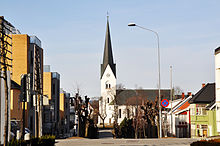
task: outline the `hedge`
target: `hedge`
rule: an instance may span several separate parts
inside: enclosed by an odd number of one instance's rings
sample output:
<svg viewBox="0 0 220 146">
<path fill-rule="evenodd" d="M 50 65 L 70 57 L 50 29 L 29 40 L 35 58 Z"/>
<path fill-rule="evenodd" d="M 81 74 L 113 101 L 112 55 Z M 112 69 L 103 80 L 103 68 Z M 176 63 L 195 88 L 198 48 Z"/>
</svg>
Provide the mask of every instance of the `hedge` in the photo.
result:
<svg viewBox="0 0 220 146">
<path fill-rule="evenodd" d="M 10 140 L 9 146 L 29 146 L 27 145 L 36 146 L 54 146 L 55 142 L 55 136 L 50 135 L 47 135 L 43 136 L 39 138 L 33 138 L 35 137 L 31 138 L 31 140 L 29 141 L 19 140 L 13 139 L 11 142 Z"/>
<path fill-rule="evenodd" d="M 211 140 L 202 140 L 194 142 L 189 145 L 193 146 L 220 146 L 220 139 L 213 139 Z"/>
</svg>

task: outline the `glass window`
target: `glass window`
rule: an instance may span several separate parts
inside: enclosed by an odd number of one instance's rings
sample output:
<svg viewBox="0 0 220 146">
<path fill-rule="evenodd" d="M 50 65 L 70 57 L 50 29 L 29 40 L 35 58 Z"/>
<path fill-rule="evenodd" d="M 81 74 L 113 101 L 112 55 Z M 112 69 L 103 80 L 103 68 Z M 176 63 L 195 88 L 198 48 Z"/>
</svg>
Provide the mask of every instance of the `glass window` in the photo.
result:
<svg viewBox="0 0 220 146">
<path fill-rule="evenodd" d="M 121 109 L 119 109 L 119 118 L 121 118 Z"/>
</svg>

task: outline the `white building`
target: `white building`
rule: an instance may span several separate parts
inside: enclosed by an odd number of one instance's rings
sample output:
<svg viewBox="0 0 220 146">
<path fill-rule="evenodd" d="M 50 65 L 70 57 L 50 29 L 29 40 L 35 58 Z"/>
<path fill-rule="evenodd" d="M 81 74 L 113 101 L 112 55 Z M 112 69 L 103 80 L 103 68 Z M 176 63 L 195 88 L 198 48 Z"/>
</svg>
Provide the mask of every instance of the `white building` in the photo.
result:
<svg viewBox="0 0 220 146">
<path fill-rule="evenodd" d="M 216 87 L 215 85 L 216 89 L 216 118 L 217 132 L 220 133 L 220 48 L 219 46 L 216 50 L 215 48 L 215 77 Z"/>
<path fill-rule="evenodd" d="M 168 132 L 169 136 L 174 136 L 180 138 L 185 138 L 190 137 L 190 114 L 189 110 L 190 106 L 189 100 L 193 97 L 191 95 L 187 97 L 186 97 L 183 95 L 182 99 L 178 99 L 173 101 L 172 104 L 172 109 L 167 115 L 167 122 Z M 166 108 L 171 108 L 171 103 L 170 106 Z"/>
</svg>

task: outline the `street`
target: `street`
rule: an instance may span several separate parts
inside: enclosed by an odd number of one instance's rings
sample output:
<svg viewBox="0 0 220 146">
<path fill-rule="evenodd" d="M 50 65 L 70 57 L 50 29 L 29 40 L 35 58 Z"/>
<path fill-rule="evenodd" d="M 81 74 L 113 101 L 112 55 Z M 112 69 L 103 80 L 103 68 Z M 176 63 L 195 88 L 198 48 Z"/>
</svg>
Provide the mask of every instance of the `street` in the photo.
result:
<svg viewBox="0 0 220 146">
<path fill-rule="evenodd" d="M 169 138 L 165 139 L 72 139 L 56 140 L 56 146 L 70 146 L 74 145 L 79 146 L 77 145 L 84 146 L 96 146 L 107 145 L 112 146 L 110 145 L 119 146 L 158 146 L 164 146 L 168 145 L 173 146 L 190 146 L 190 142 L 191 143 L 197 140 L 196 139 L 182 138 Z"/>
<path fill-rule="evenodd" d="M 72 146 L 74 145 L 79 146 L 77 145 L 84 146 L 100 146 L 106 145 L 113 146 L 111 145 L 118 146 L 164 146 L 168 145 L 173 146 L 190 146 L 190 142 L 191 143 L 198 140 L 197 139 L 183 138 L 172 138 L 154 139 L 113 139 L 111 134 L 111 130 L 100 130 L 99 133 L 99 139 L 89 139 L 85 138 L 73 139 L 68 139 L 56 140 L 56 146 Z"/>
</svg>

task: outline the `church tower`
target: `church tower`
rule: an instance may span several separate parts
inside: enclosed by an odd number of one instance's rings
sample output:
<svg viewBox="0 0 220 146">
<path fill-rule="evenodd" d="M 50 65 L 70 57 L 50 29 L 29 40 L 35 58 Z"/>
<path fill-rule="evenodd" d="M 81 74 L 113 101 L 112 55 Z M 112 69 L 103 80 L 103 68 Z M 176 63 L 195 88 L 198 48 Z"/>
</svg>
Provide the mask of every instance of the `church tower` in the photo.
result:
<svg viewBox="0 0 220 146">
<path fill-rule="evenodd" d="M 107 24 L 105 40 L 104 51 L 103 57 L 103 61 L 101 65 L 101 78 L 100 76 L 101 84 L 101 98 L 99 101 L 99 108 L 101 119 L 99 116 L 99 124 L 102 124 L 104 118 L 104 123 L 108 125 L 114 124 L 113 123 L 114 106 L 113 101 L 114 100 L 116 93 L 116 65 L 114 62 L 112 49 L 110 33 L 109 22 L 108 16 L 107 18 Z"/>
</svg>

